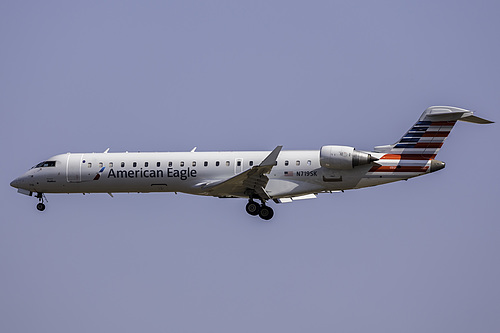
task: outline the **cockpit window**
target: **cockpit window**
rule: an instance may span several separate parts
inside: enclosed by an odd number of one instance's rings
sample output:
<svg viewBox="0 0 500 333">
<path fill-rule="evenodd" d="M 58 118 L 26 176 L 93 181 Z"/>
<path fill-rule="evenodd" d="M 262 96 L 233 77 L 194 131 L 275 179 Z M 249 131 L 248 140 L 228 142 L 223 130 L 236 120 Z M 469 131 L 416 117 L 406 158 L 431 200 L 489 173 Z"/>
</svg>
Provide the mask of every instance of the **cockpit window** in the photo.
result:
<svg viewBox="0 0 500 333">
<path fill-rule="evenodd" d="M 55 167 L 56 165 L 56 161 L 44 161 L 39 163 L 35 166 L 33 168 L 50 167 Z"/>
</svg>

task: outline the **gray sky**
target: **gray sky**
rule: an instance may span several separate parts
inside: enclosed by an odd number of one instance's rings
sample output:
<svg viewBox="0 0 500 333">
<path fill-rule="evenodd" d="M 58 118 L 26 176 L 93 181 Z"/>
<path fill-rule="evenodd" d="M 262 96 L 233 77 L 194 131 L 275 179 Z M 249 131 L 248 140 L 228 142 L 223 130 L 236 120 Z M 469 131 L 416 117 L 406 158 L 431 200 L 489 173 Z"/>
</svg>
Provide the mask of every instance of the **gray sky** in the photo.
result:
<svg viewBox="0 0 500 333">
<path fill-rule="evenodd" d="M 280 143 L 287 149 L 317 149 L 326 144 L 343 144 L 365 149 L 397 141 L 429 105 L 451 105 L 471 109 L 486 118 L 499 122 L 500 60 L 498 1 L 420 1 L 410 4 L 400 1 L 283 2 L 267 1 L 237 2 L 88 1 L 77 4 L 65 1 L 0 2 L 0 147 L 2 151 L 0 246 L 0 332 L 433 332 L 498 332 L 500 328 L 499 224 L 498 125 L 457 124 L 437 158 L 448 163 L 443 171 L 404 182 L 320 197 L 315 200 L 273 206 L 276 215 L 269 224 L 244 213 L 245 201 L 170 194 L 50 195 L 46 212 L 35 211 L 36 200 L 16 193 L 8 183 L 38 162 L 64 152 L 143 151 L 234 150 L 270 150 Z"/>
</svg>

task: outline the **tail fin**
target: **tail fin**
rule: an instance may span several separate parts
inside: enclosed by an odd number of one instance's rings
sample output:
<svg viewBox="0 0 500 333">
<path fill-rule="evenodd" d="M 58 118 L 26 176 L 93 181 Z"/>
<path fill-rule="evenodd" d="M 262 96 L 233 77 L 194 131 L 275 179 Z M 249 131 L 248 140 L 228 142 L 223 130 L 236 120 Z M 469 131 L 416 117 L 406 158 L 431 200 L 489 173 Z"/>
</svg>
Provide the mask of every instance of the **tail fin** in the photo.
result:
<svg viewBox="0 0 500 333">
<path fill-rule="evenodd" d="M 488 124 L 492 122 L 473 115 L 473 111 L 447 106 L 433 106 L 424 111 L 419 119 L 407 132 L 399 141 L 392 145 L 378 146 L 374 148 L 375 152 L 402 155 L 408 155 L 416 159 L 424 158 L 425 159 L 432 159 L 436 156 L 453 127 L 457 121 L 463 121 L 481 124 Z"/>
</svg>

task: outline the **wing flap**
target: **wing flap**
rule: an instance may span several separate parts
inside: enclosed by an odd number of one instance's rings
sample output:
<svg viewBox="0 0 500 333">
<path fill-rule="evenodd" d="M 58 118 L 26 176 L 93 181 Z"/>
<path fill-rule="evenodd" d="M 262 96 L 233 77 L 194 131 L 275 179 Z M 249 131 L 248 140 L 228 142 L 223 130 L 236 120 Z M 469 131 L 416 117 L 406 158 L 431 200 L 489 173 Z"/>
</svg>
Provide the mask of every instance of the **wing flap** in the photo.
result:
<svg viewBox="0 0 500 333">
<path fill-rule="evenodd" d="M 294 201 L 310 199 L 314 199 L 317 198 L 316 194 L 308 194 L 304 195 L 298 196 L 286 198 L 281 198 L 277 199 L 279 203 L 289 203 Z"/>
</svg>

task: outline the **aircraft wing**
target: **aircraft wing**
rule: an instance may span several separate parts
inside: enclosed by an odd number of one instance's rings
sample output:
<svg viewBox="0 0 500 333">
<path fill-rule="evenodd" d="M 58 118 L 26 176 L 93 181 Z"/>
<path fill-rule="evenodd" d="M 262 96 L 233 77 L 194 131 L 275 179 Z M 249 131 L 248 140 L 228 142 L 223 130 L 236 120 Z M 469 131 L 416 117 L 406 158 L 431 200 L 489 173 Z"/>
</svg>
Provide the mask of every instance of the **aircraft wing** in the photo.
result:
<svg viewBox="0 0 500 333">
<path fill-rule="evenodd" d="M 270 199 L 269 195 L 266 193 L 265 188 L 269 180 L 266 174 L 270 173 L 272 169 L 276 164 L 277 158 L 283 146 L 277 146 L 258 166 L 254 166 L 251 168 L 226 180 L 211 183 L 202 185 L 203 192 L 209 195 L 222 197 L 241 196 L 248 197 L 252 196 L 267 200 Z"/>
</svg>

